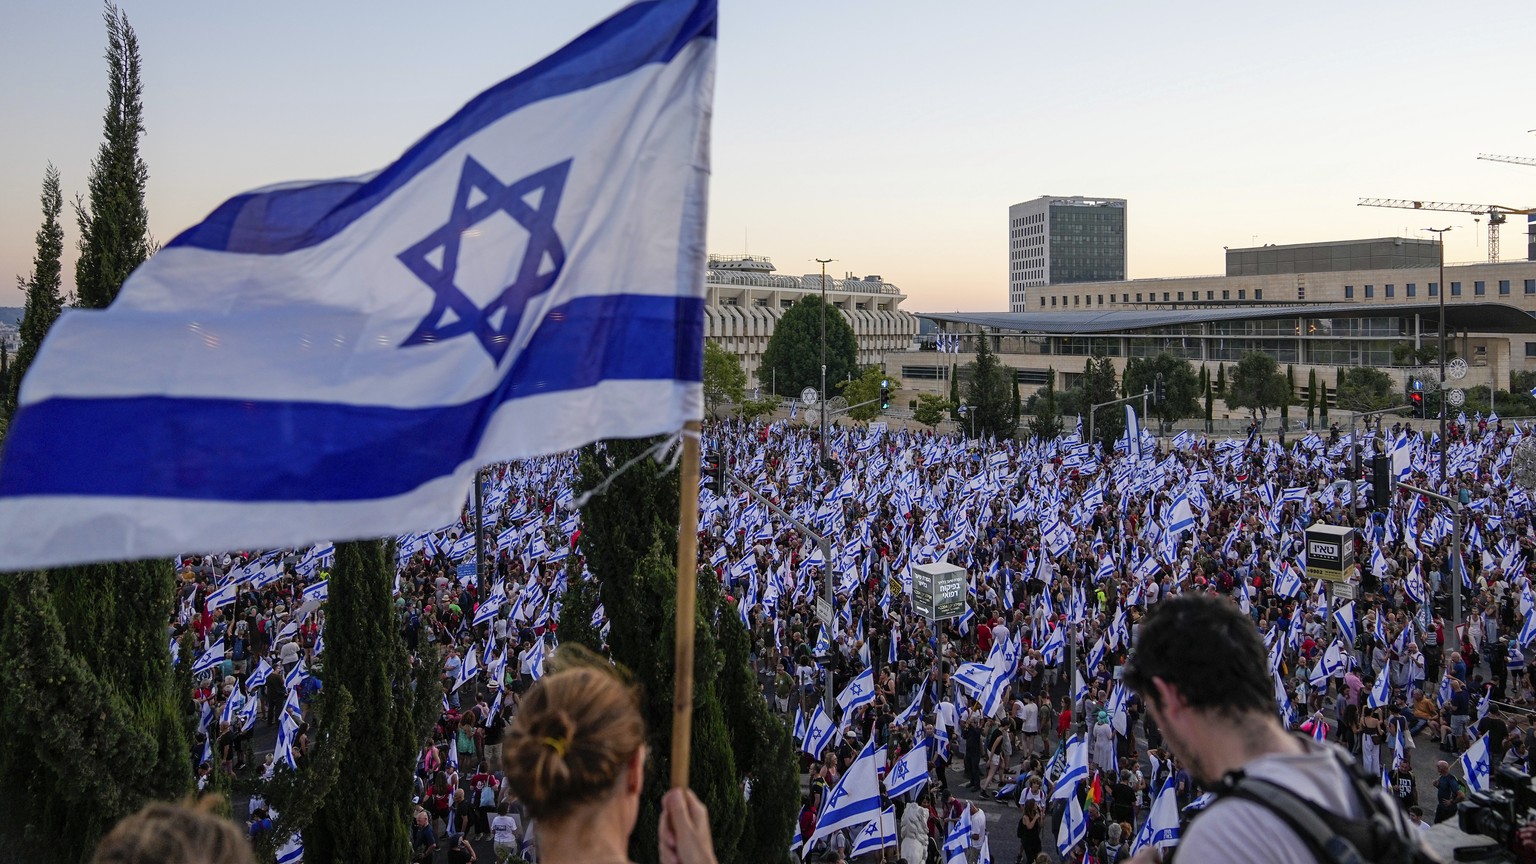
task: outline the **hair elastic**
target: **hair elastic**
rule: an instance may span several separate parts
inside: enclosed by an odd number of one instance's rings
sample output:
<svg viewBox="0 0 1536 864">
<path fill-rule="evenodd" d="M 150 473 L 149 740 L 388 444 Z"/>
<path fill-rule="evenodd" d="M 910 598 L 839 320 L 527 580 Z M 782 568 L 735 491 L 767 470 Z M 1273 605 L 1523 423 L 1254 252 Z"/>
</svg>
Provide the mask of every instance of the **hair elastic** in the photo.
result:
<svg viewBox="0 0 1536 864">
<path fill-rule="evenodd" d="M 566 754 L 568 746 L 568 741 L 564 738 L 548 737 L 544 737 L 541 742 L 548 746 L 556 752 L 560 757 L 564 758 Z"/>
</svg>

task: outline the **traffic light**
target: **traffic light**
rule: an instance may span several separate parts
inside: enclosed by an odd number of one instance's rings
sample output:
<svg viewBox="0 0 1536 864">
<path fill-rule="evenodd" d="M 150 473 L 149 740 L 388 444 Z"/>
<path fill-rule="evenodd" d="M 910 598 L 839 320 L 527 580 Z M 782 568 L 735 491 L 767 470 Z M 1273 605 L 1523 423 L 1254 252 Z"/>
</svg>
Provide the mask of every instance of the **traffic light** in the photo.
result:
<svg viewBox="0 0 1536 864">
<path fill-rule="evenodd" d="M 1420 419 L 1426 418 L 1425 407 L 1423 394 L 1416 390 L 1410 394 L 1410 403 L 1412 407 L 1412 412 L 1414 417 Z"/>
<path fill-rule="evenodd" d="M 1395 479 L 1391 470 L 1390 457 L 1384 454 L 1376 454 L 1372 460 L 1373 507 L 1381 511 L 1388 507 L 1392 495 L 1395 490 Z"/>
<path fill-rule="evenodd" d="M 890 406 L 890 392 L 888 379 L 882 379 L 880 393 L 880 406 L 881 410 L 887 410 Z"/>
<path fill-rule="evenodd" d="M 1161 373 L 1158 373 L 1154 382 L 1153 395 L 1153 404 L 1158 405 L 1163 405 L 1166 397 L 1166 386 Z"/>
</svg>

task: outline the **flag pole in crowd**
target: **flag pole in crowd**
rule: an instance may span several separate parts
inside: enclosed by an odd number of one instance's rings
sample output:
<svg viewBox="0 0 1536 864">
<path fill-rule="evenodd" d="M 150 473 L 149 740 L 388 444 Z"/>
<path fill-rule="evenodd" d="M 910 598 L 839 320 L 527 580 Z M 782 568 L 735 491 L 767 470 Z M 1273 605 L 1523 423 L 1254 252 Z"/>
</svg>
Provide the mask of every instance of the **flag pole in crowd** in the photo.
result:
<svg viewBox="0 0 1536 864">
<path fill-rule="evenodd" d="M 697 535 L 699 492 L 701 423 L 697 419 L 685 423 L 682 435 L 682 457 L 680 483 L 675 630 L 674 695 L 671 749 L 671 786 L 687 788 L 688 784 L 691 731 L 697 568 Z"/>
</svg>

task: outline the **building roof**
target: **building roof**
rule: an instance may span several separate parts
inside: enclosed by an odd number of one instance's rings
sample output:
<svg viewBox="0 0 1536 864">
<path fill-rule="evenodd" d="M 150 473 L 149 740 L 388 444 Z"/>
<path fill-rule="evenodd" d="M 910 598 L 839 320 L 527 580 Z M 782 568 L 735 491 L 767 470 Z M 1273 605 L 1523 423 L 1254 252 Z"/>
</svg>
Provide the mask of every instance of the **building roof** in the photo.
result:
<svg viewBox="0 0 1536 864">
<path fill-rule="evenodd" d="M 1195 307 L 1177 309 L 1049 312 L 914 313 L 920 318 L 941 322 L 970 325 L 1001 331 L 1062 335 L 1113 333 L 1238 320 L 1263 320 L 1293 318 L 1341 318 L 1422 316 L 1425 331 L 1435 327 L 1441 307 L 1436 303 L 1382 305 L 1378 304 L 1332 304 L 1273 306 L 1241 306 L 1225 308 Z M 1514 306 L 1498 303 L 1454 303 L 1444 306 L 1448 330 L 1487 333 L 1536 333 L 1536 315 Z"/>
</svg>

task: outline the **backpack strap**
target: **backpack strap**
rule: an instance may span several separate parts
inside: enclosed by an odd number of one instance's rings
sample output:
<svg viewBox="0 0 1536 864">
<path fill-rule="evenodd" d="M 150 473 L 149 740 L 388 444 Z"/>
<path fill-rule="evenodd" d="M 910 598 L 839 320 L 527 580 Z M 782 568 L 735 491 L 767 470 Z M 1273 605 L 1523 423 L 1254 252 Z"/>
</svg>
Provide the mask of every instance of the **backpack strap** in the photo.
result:
<svg viewBox="0 0 1536 864">
<path fill-rule="evenodd" d="M 1224 781 L 1222 797 L 1237 798 L 1257 804 L 1280 818 L 1309 848 L 1318 861 L 1333 864 L 1365 864 L 1365 860 L 1356 848 L 1336 832 L 1305 800 L 1286 788 L 1262 779 L 1240 776 Z"/>
</svg>

